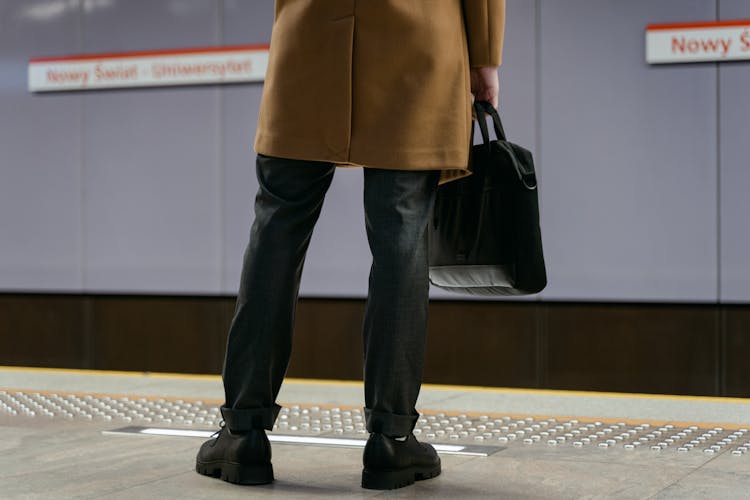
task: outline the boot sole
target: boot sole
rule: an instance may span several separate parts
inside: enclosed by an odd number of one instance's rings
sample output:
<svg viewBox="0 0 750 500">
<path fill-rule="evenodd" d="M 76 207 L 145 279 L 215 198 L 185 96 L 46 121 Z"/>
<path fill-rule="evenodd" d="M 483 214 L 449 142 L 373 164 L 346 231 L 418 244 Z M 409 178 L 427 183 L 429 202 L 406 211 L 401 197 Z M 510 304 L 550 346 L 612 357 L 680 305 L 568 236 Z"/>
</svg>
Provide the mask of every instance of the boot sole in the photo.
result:
<svg viewBox="0 0 750 500">
<path fill-rule="evenodd" d="M 392 470 L 372 470 L 365 468 L 362 474 L 362 487 L 367 489 L 382 490 L 390 490 L 404 487 L 413 484 L 417 481 L 433 478 L 441 474 L 441 467 L 439 463 L 436 467 L 429 468 L 421 467 L 410 467 L 402 469 Z"/>
<path fill-rule="evenodd" d="M 210 462 L 206 462 L 196 461 L 196 472 L 203 475 L 220 479 L 224 481 L 236 484 L 249 485 L 258 485 L 271 483 L 274 479 L 272 465 L 244 465 L 236 463 L 220 461 Z"/>
</svg>

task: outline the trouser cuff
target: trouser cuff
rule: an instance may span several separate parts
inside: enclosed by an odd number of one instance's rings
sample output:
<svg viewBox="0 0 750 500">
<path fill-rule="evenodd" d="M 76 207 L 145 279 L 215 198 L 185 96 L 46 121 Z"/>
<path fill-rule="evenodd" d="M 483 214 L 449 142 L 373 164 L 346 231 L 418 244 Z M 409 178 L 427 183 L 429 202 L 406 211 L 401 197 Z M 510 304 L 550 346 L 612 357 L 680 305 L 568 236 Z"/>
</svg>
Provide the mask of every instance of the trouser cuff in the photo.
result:
<svg viewBox="0 0 750 500">
<path fill-rule="evenodd" d="M 237 432 L 245 432 L 255 429 L 261 429 L 272 430 L 275 421 L 281 408 L 279 405 L 275 404 L 269 408 L 245 409 L 234 409 L 223 406 L 219 407 L 226 425 L 230 431 Z"/>
<path fill-rule="evenodd" d="M 374 411 L 365 407 L 366 428 L 371 433 L 380 433 L 392 437 L 406 436 L 411 434 L 419 418 L 419 414 L 415 412 L 413 415 L 404 415 Z"/>
</svg>

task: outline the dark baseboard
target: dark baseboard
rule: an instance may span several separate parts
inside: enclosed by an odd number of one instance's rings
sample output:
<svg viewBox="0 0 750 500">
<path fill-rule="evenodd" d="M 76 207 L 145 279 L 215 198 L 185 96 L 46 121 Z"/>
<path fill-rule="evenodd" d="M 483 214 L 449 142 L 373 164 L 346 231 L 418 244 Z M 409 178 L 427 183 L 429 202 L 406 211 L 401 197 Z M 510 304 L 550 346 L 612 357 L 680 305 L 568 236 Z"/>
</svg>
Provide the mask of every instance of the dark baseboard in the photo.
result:
<svg viewBox="0 0 750 500">
<path fill-rule="evenodd" d="M 736 305 L 432 301 L 424 382 L 447 384 L 673 394 L 750 397 L 750 305 Z M 226 338 L 234 307 L 234 297 L 78 295 L 61 294 L 0 294 L 0 365 L 220 374 Z M 288 372 L 289 377 L 359 380 L 362 376 L 362 347 L 360 333 L 365 301 L 357 299 L 301 299 L 298 307 L 293 353 Z"/>
</svg>

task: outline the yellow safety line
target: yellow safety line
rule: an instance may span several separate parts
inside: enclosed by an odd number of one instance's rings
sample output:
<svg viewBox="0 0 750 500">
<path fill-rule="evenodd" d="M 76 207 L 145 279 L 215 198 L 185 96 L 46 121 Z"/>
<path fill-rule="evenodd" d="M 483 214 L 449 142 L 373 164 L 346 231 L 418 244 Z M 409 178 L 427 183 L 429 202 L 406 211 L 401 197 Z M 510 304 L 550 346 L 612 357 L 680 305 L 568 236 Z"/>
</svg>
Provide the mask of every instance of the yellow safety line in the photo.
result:
<svg viewBox="0 0 750 500">
<path fill-rule="evenodd" d="M 733 403 L 750 404 L 750 398 L 658 394 L 603 392 L 593 391 L 560 390 L 523 388 L 507 388 L 433 384 L 423 384 L 422 388 L 430 390 L 451 391 L 499 394 L 516 394 L 614 398 L 623 399 L 640 399 L 711 402 L 716 403 Z M 219 375 L 184 374 L 178 373 L 120 371 L 76 369 L 0 366 L 0 372 L 21 371 L 37 373 L 61 373 L 87 375 L 106 376 L 150 377 L 190 380 L 221 380 Z M 362 381 L 286 378 L 284 382 L 293 384 L 354 387 L 362 387 Z"/>
</svg>

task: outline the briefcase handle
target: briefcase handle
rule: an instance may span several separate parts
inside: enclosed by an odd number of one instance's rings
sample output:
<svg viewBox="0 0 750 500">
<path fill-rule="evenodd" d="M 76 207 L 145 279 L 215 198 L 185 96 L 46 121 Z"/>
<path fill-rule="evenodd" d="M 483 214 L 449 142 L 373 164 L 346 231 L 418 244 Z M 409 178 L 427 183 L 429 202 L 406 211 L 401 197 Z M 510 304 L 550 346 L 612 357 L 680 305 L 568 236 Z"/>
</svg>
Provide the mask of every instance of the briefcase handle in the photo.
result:
<svg viewBox="0 0 750 500">
<path fill-rule="evenodd" d="M 495 131 L 499 147 L 506 150 L 515 170 L 520 180 L 526 188 L 531 190 L 536 189 L 537 185 L 536 176 L 532 166 L 529 170 L 522 164 L 518 160 L 511 144 L 507 140 L 503 126 L 497 110 L 488 101 L 475 101 L 474 106 L 484 143 L 488 156 L 491 152 L 491 142 L 489 138 L 489 133 L 486 121 L 486 113 L 492 117 Z M 472 139 L 473 137 L 474 125 L 472 121 Z"/>
<path fill-rule="evenodd" d="M 495 132 L 498 140 L 507 141 L 505 131 L 498 113 L 491 103 L 484 101 L 475 101 L 473 104 L 484 142 L 486 144 L 490 143 L 488 129 L 486 123 L 486 115 L 490 115 L 493 121 Z"/>
</svg>

